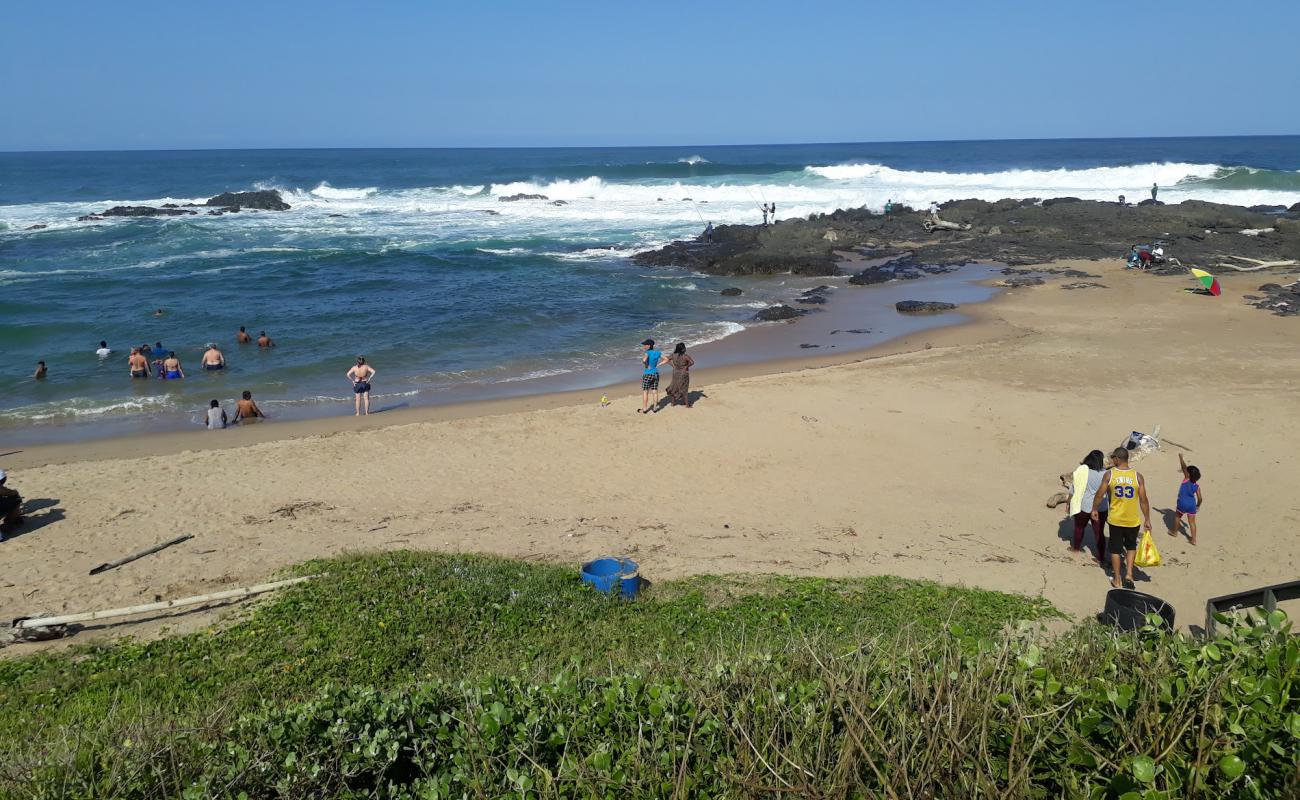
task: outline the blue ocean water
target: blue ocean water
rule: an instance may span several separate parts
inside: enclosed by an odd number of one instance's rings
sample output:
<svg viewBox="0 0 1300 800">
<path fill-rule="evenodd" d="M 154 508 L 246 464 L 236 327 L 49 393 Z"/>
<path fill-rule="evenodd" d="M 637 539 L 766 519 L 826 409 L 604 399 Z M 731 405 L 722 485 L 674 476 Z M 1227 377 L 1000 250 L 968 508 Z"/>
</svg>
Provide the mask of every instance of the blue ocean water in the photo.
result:
<svg viewBox="0 0 1300 800">
<path fill-rule="evenodd" d="M 214 397 L 227 401 L 249 388 L 271 412 L 342 406 L 351 397 L 344 373 L 358 353 L 378 367 L 377 402 L 434 402 L 481 386 L 482 396 L 536 376 L 573 376 L 573 386 L 633 354 L 640 338 L 708 342 L 741 330 L 757 308 L 794 290 L 779 278 L 740 281 L 633 266 L 630 254 L 699 231 L 705 223 L 759 222 L 758 204 L 775 201 L 781 218 L 894 200 L 918 206 L 955 197 L 1143 197 L 1154 181 L 1166 202 L 1195 197 L 1244 205 L 1300 202 L 1300 136 L 1123 140 L 1078 140 L 641 148 L 192 151 L 55 153 L 0 153 L 0 340 L 9 389 L 0 396 L 0 439 L 17 427 L 78 424 L 93 429 L 126 416 L 186 420 Z M 291 211 L 77 222 L 76 217 L 114 205 L 200 202 L 217 192 L 279 188 Z M 193 378 L 182 382 L 129 381 L 124 357 L 132 344 L 160 342 L 178 352 Z M 197 374 L 197 358 L 208 341 L 222 344 L 231 366 L 225 374 Z M 237 326 L 268 331 L 280 346 L 268 353 L 233 344 Z M 102 362 L 93 354 L 101 338 L 118 352 Z M 29 380 L 41 358 L 50 366 L 47 381 Z M 742 284 L 745 297 L 720 298 L 719 288 Z M 548 199 L 501 203 L 502 196 L 544 194 Z"/>
</svg>

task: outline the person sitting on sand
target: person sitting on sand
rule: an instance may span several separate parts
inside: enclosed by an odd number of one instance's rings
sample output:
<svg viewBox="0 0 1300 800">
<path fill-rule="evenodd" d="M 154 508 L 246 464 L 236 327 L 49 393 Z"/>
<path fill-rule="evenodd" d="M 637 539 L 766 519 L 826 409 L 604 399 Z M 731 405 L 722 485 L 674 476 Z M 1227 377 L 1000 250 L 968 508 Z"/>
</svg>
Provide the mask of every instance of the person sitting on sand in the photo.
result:
<svg viewBox="0 0 1300 800">
<path fill-rule="evenodd" d="M 207 412 L 205 425 L 208 430 L 225 429 L 228 424 L 228 419 L 225 411 L 221 407 L 218 399 L 211 399 Z"/>
<path fill-rule="evenodd" d="M 1099 509 L 1099 518 L 1093 522 L 1091 511 L 1104 474 L 1104 454 L 1099 450 L 1094 450 L 1087 454 L 1073 473 L 1069 506 L 1074 528 L 1072 543 L 1070 547 L 1072 552 L 1081 552 L 1083 537 L 1088 523 L 1092 522 L 1097 563 L 1104 567 L 1106 563 L 1105 537 L 1104 528 L 1107 521 L 1108 505 L 1104 499 Z"/>
<path fill-rule="evenodd" d="M 1133 244 L 1127 258 L 1127 268 L 1137 268 L 1140 262 L 1140 258 L 1138 245 Z"/>
<path fill-rule="evenodd" d="M 358 356 L 355 364 L 347 373 L 347 378 L 353 385 L 355 414 L 357 416 L 362 415 L 362 407 L 364 401 L 364 412 L 367 416 L 370 412 L 370 400 L 371 382 L 377 371 L 369 366 L 364 357 Z"/>
<path fill-rule="evenodd" d="M 1111 454 L 1112 467 L 1103 476 L 1094 499 L 1091 514 L 1094 523 L 1100 523 L 1100 511 L 1104 502 L 1109 502 L 1109 550 L 1112 572 L 1112 587 L 1134 589 L 1134 570 L 1139 528 L 1150 532 L 1150 507 L 1143 475 L 1129 466 L 1129 452 L 1121 446 Z M 1121 573 L 1122 557 L 1126 560 L 1126 570 Z"/>
<path fill-rule="evenodd" d="M 3 534 L 20 525 L 23 521 L 22 512 L 23 499 L 19 492 L 5 485 L 7 481 L 7 473 L 0 468 L 0 541 L 4 541 Z"/>
<path fill-rule="evenodd" d="M 1176 536 L 1182 525 L 1182 517 L 1187 516 L 1189 531 L 1189 540 L 1192 545 L 1197 545 L 1197 515 L 1203 503 L 1203 495 L 1198 485 L 1202 474 L 1196 465 L 1186 465 L 1183 455 L 1179 452 L 1179 463 L 1183 476 L 1178 495 L 1175 512 L 1175 526 L 1167 532 L 1172 536 Z"/>
<path fill-rule="evenodd" d="M 675 347 L 672 355 L 668 356 L 665 362 L 673 367 L 670 383 L 665 393 L 667 398 L 672 405 L 684 405 L 688 408 L 693 407 L 689 396 L 690 376 L 689 370 L 695 363 L 692 357 L 686 353 L 686 343 L 678 342 Z"/>
<path fill-rule="evenodd" d="M 46 363 L 42 360 L 38 362 L 33 378 L 35 380 L 44 380 L 47 375 Z"/>
<path fill-rule="evenodd" d="M 235 416 L 235 422 L 248 421 L 256 419 L 265 419 L 266 417 L 252 398 L 252 391 L 244 390 L 241 399 L 237 401 Z"/>
<path fill-rule="evenodd" d="M 236 340 L 238 344 L 246 344 L 252 342 L 252 337 L 247 332 L 245 326 L 240 326 L 236 335 Z"/>
<path fill-rule="evenodd" d="M 644 352 L 641 361 L 643 372 L 642 376 L 643 406 L 637 413 L 649 413 L 653 410 L 657 413 L 659 401 L 658 393 L 659 385 L 659 375 L 658 368 L 664 358 L 662 352 L 654 349 L 655 343 L 653 339 L 646 339 L 641 344 Z M 653 394 L 653 404 L 650 402 Z"/>
<path fill-rule="evenodd" d="M 261 331 L 257 340 L 257 344 L 259 348 L 274 348 L 276 345 L 274 341 L 269 337 L 265 331 Z"/>
<path fill-rule="evenodd" d="M 140 379 L 149 378 L 151 374 L 149 361 L 143 354 L 139 348 L 133 348 L 128 358 L 129 374 L 132 379 Z"/>
<path fill-rule="evenodd" d="M 224 356 L 218 348 L 215 343 L 209 343 L 206 350 L 201 359 L 201 365 L 204 370 L 209 371 L 216 371 L 224 369 L 226 365 Z"/>
<path fill-rule="evenodd" d="M 161 362 L 162 372 L 167 380 L 184 379 L 185 377 L 181 363 L 174 351 L 169 351 L 167 357 Z"/>
</svg>

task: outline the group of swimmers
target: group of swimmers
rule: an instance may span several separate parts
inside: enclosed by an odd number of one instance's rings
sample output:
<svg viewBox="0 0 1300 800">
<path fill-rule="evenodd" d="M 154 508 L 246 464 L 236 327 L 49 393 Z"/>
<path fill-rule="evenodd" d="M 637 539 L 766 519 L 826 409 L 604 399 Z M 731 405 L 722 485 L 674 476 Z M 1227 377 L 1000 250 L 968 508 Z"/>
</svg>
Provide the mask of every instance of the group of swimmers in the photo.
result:
<svg viewBox="0 0 1300 800">
<path fill-rule="evenodd" d="M 152 346 L 147 343 L 132 348 L 128 360 L 129 374 L 132 379 L 145 379 L 155 376 L 159 379 L 178 380 L 186 377 L 180 360 L 172 349 L 164 351 L 161 341 Z M 209 342 L 199 364 L 204 371 L 219 371 L 226 368 L 225 356 L 214 342 Z M 256 341 L 259 349 L 275 348 L 275 342 L 262 330 Z M 253 339 L 244 326 L 240 326 L 235 339 L 240 344 L 252 343 Z M 110 356 L 113 352 L 108 346 L 106 341 L 101 341 L 97 353 L 102 359 Z M 41 362 L 38 372 L 43 370 L 45 362 Z M 149 360 L 156 355 L 160 357 Z"/>
</svg>

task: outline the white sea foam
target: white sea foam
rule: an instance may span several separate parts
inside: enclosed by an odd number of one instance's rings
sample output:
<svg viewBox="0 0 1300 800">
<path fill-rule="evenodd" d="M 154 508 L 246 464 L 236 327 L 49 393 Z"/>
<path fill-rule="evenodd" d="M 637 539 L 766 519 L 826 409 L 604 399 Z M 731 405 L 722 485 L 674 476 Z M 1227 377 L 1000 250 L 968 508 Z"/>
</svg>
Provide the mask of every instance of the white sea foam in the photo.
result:
<svg viewBox="0 0 1300 800">
<path fill-rule="evenodd" d="M 372 196 L 379 191 L 377 187 L 355 188 L 333 188 L 329 183 L 323 181 L 311 191 L 312 195 L 330 200 L 360 200 Z"/>
<path fill-rule="evenodd" d="M 690 155 L 692 156 L 677 159 L 677 163 L 682 163 L 692 165 L 712 163 L 707 159 L 698 155 Z"/>
</svg>

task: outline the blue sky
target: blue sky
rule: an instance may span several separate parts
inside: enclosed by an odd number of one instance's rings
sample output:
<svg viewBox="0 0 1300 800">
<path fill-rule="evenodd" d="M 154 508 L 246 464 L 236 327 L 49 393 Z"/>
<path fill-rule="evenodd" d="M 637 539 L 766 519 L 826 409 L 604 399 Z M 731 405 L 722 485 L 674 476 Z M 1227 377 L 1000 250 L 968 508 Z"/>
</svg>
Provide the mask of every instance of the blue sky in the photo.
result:
<svg viewBox="0 0 1300 800">
<path fill-rule="evenodd" d="M 43 2 L 7 3 L 0 25 L 0 150 L 345 146 L 635 145 L 1299 133 L 1295 59 L 1300 3 L 1144 2 L 765 2 L 327 2 L 223 0 L 219 2 Z"/>
</svg>

